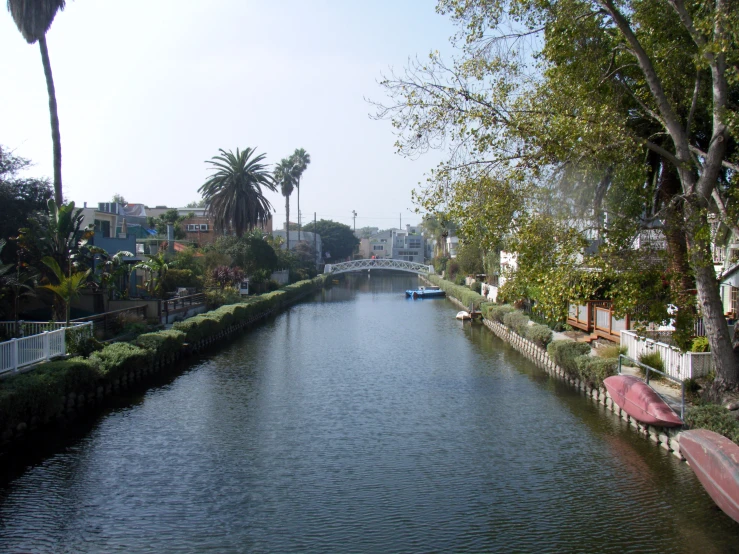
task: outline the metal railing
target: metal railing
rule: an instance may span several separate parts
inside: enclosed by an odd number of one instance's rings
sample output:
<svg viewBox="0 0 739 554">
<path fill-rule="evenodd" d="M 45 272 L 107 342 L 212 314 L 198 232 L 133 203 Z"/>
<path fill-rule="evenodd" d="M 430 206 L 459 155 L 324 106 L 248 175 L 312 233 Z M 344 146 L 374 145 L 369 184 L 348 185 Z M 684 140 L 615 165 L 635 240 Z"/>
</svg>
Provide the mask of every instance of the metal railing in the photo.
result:
<svg viewBox="0 0 739 554">
<path fill-rule="evenodd" d="M 15 338 L 0 344 L 0 374 L 15 372 L 20 368 L 42 361 L 47 361 L 56 356 L 66 355 L 66 329 L 73 329 L 78 332 L 92 334 L 92 323 L 83 323 L 60 328 L 52 331 L 44 331 L 39 334 L 21 338 Z"/>
<path fill-rule="evenodd" d="M 642 363 L 627 356 L 620 353 L 618 360 L 618 374 L 621 374 L 622 363 L 622 359 L 628 361 L 628 365 L 634 365 L 645 370 L 645 383 L 649 386 L 649 378 L 650 372 L 655 372 L 670 380 L 680 384 L 681 388 L 681 404 L 680 417 L 684 422 L 685 408 L 685 382 L 670 375 L 664 372 Z"/>
<path fill-rule="evenodd" d="M 161 300 L 159 303 L 159 316 L 162 317 L 168 318 L 171 313 L 176 313 L 181 310 L 206 304 L 206 297 L 204 293 L 197 293 L 197 294 L 180 297 L 176 297 L 166 300 Z"/>
<path fill-rule="evenodd" d="M 122 328 L 125 324 L 125 320 L 129 318 L 145 320 L 147 316 L 147 305 L 143 304 L 138 306 L 111 311 L 100 314 L 74 319 L 70 322 L 77 323 L 92 322 L 94 331 L 101 335 L 105 336 L 113 334 Z"/>
</svg>

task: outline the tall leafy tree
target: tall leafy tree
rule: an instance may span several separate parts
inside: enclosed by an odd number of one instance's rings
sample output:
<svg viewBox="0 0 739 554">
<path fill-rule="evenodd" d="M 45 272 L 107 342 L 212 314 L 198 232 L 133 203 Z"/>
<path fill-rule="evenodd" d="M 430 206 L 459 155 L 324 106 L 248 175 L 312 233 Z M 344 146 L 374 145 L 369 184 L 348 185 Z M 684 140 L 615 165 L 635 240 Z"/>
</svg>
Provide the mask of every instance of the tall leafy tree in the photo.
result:
<svg viewBox="0 0 739 554">
<path fill-rule="evenodd" d="M 321 240 L 322 250 L 321 254 L 322 258 L 326 258 L 327 254 L 330 254 L 329 261 L 339 261 L 352 255 L 360 241 L 349 226 L 335 221 L 322 219 L 314 223 L 310 223 L 305 227 L 306 232 L 314 232 L 321 236 Z"/>
<path fill-rule="evenodd" d="M 620 291 L 636 300 L 639 270 L 650 258 L 629 252 L 634 239 L 660 223 L 668 239 L 681 232 L 717 372 L 715 391 L 739 384 L 739 358 L 731 346 L 711 257 L 708 212 L 712 212 L 731 229 L 738 227 L 730 209 L 738 166 L 735 160 L 738 116 L 735 101 L 739 68 L 739 15 L 732 2 L 699 3 L 584 0 L 539 3 L 522 0 L 441 0 L 437 9 L 461 24 L 462 56 L 450 66 L 436 55 L 383 82 L 396 103 L 380 107 L 378 116 L 392 118 L 400 134 L 398 145 L 402 153 L 418 153 L 446 142 L 451 146 L 450 157 L 418 199 L 428 210 L 444 208 L 461 222 L 464 234 L 492 242 L 511 234 L 525 247 L 525 233 L 541 228 L 536 219 L 563 235 L 562 223 L 584 222 L 581 200 L 590 199 L 590 225 L 569 225 L 583 238 L 595 236 L 605 241 L 596 262 L 616 276 L 633 275 L 635 279 L 620 279 Z M 580 259 L 574 238 L 556 253 L 564 280 Z M 608 214 L 608 228 L 603 226 L 603 211 Z"/>
<path fill-rule="evenodd" d="M 298 226 L 298 240 L 301 241 L 301 226 L 300 203 L 300 184 L 301 178 L 311 161 L 310 156 L 303 148 L 298 148 L 290 158 L 293 164 L 293 172 L 295 179 L 295 186 L 297 190 Z"/>
<path fill-rule="evenodd" d="M 42 263 L 48 267 L 57 282 L 56 284 L 52 283 L 46 284 L 39 287 L 50 291 L 64 303 L 65 322 L 68 327 L 70 320 L 71 304 L 75 299 L 79 297 L 81 290 L 87 286 L 87 279 L 91 272 L 91 269 L 84 271 L 64 273 L 55 259 L 49 256 L 42 258 Z"/>
<path fill-rule="evenodd" d="M 53 148 L 54 183 L 54 194 L 57 205 L 61 205 L 63 201 L 62 176 L 61 169 L 61 144 L 56 95 L 45 35 L 48 31 L 58 11 L 64 10 L 66 0 L 8 0 L 7 5 L 9 11 L 24 39 L 30 44 L 39 43 L 49 98 L 49 105 L 51 124 Z"/>
<path fill-rule="evenodd" d="M 285 227 L 286 231 L 286 236 L 287 250 L 290 251 L 290 217 L 289 219 L 290 210 L 289 199 L 295 187 L 296 179 L 294 171 L 294 164 L 292 159 L 282 159 L 275 168 L 274 175 L 275 183 L 280 186 L 281 194 L 285 197 L 286 223 Z"/>
<path fill-rule="evenodd" d="M 237 148 L 235 153 L 219 149 L 220 154 L 207 161 L 214 171 L 210 178 L 198 189 L 206 203 L 208 212 L 213 220 L 216 229 L 225 232 L 234 231 L 238 237 L 245 232 L 259 225 L 263 226 L 271 217 L 272 206 L 264 196 L 263 189 L 275 192 L 276 188 L 272 175 L 263 162 L 265 154 L 256 154 L 255 149 L 247 148 L 242 151 Z"/>
</svg>

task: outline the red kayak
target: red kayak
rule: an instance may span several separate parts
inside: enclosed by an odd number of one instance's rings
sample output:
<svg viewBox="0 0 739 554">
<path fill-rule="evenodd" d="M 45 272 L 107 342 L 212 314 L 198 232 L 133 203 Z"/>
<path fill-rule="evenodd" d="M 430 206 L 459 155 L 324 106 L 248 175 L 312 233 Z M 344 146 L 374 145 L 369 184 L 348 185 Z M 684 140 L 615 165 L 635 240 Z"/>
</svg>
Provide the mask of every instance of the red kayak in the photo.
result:
<svg viewBox="0 0 739 554">
<path fill-rule="evenodd" d="M 639 379 L 629 375 L 616 375 L 605 379 L 604 384 L 614 402 L 623 410 L 633 418 L 645 424 L 664 427 L 671 427 L 682 426 L 683 422 L 664 400 L 648 385 Z"/>
<path fill-rule="evenodd" d="M 686 459 L 711 498 L 732 519 L 739 522 L 739 446 L 727 438 L 714 432 L 703 429 L 682 432 L 679 437 L 680 447 L 680 452 Z"/>
</svg>

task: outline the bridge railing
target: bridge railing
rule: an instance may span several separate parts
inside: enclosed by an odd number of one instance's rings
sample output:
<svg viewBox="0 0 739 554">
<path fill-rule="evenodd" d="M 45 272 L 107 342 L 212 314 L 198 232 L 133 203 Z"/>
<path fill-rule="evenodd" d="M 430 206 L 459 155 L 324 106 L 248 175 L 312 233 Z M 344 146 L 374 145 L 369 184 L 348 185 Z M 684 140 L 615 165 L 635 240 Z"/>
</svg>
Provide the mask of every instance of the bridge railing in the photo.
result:
<svg viewBox="0 0 739 554">
<path fill-rule="evenodd" d="M 333 264 L 327 264 L 324 269 L 325 274 L 334 274 L 353 271 L 357 271 L 377 269 L 388 269 L 426 275 L 434 273 L 433 266 L 403 260 L 387 259 L 363 259 Z"/>
</svg>

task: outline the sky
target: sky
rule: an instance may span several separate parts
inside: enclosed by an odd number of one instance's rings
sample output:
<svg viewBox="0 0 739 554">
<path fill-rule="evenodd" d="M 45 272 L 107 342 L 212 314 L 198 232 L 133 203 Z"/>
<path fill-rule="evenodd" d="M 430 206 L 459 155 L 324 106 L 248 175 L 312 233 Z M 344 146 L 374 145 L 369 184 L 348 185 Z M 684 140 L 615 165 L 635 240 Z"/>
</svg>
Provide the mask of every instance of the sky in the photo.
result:
<svg viewBox="0 0 739 554">
<path fill-rule="evenodd" d="M 431 50 L 450 51 L 449 39 L 455 30 L 448 18 L 435 13 L 435 0 L 303 0 L 131 0 L 126 3 L 73 0 L 56 16 L 47 38 L 58 103 L 62 146 L 64 195 L 78 204 L 110 201 L 114 193 L 122 194 L 128 202 L 179 207 L 200 198 L 198 190 L 210 173 L 207 161 L 221 149 L 256 148 L 272 165 L 302 146 L 313 160 L 301 180 L 300 205 L 304 224 L 316 217 L 353 225 L 352 211 L 357 211 L 356 227 L 375 226 L 382 228 L 419 222 L 410 192 L 424 182 L 428 173 L 443 157 L 436 151 L 412 160 L 396 155 L 391 122 L 371 120 L 374 109 L 367 100 L 387 100 L 378 82 L 391 69 L 402 70 L 410 57 L 426 57 Z M 0 8 L 0 72 L 3 84 L 0 94 L 0 144 L 33 161 L 32 176 L 53 176 L 48 100 L 38 44 L 27 45 L 6 10 Z M 274 206 L 275 229 L 285 221 L 285 197 L 271 192 L 266 196 Z M 297 194 L 291 196 L 291 221 L 297 221 Z"/>
</svg>

